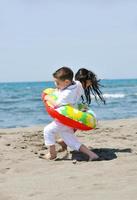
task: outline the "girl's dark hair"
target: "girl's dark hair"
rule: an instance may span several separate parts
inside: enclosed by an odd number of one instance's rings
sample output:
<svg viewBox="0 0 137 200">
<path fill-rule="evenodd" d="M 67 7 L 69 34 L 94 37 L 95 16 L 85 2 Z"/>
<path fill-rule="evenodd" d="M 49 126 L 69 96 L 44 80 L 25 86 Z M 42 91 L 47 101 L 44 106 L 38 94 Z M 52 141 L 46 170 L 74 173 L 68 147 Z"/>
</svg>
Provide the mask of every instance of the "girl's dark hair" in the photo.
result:
<svg viewBox="0 0 137 200">
<path fill-rule="evenodd" d="M 80 68 L 82 69 L 79 69 L 77 73 L 75 75 L 75 80 L 77 80 L 81 82 L 84 88 L 84 90 L 87 102 L 89 105 L 91 102 L 91 94 L 90 96 L 91 92 L 94 96 L 96 101 L 98 101 L 97 97 L 99 97 L 99 98 L 105 105 L 105 100 L 100 89 L 101 83 L 100 85 L 100 80 L 98 80 L 96 75 L 91 71 L 88 70 L 84 68 Z M 86 89 L 86 81 L 89 80 L 90 80 L 92 84 L 92 86 L 88 86 Z M 84 99 L 82 95 L 82 99 L 84 102 Z"/>
<path fill-rule="evenodd" d="M 73 72 L 70 68 L 66 67 L 62 67 L 60 68 L 56 71 L 53 73 L 53 77 L 63 81 L 68 80 L 72 81 L 73 79 Z"/>
</svg>

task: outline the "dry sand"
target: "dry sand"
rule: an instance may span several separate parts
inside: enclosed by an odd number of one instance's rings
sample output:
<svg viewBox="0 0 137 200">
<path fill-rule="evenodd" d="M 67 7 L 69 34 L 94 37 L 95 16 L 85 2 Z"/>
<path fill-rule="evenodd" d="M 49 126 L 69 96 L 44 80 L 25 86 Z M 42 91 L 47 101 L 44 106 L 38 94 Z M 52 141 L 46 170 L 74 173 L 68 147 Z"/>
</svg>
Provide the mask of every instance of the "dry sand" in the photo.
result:
<svg viewBox="0 0 137 200">
<path fill-rule="evenodd" d="M 137 119 L 125 119 L 127 120 L 103 121 L 99 122 L 97 129 L 92 131 L 84 132 L 76 132 L 80 140 L 87 145 L 92 147 L 99 154 L 102 159 L 101 161 L 88 162 L 84 161 L 73 163 L 72 160 L 72 155 L 77 159 L 74 152 L 69 152 L 66 158 L 66 152 L 58 154 L 58 161 L 48 161 L 39 158 L 40 153 L 44 153 L 48 150 L 45 149 L 42 131 L 44 126 L 30 128 L 0 129 L 0 200 L 77 200 L 75 199 L 82 200 L 136 200 L 137 198 Z"/>
</svg>

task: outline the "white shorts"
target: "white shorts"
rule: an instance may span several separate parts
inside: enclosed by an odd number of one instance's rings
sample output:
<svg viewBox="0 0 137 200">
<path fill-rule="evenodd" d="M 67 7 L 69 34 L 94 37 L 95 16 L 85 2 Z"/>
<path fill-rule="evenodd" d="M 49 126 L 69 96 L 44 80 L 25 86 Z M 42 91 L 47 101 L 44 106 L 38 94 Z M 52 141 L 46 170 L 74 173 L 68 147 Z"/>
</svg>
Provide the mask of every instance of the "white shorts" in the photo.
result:
<svg viewBox="0 0 137 200">
<path fill-rule="evenodd" d="M 45 145 L 48 146 L 54 145 L 56 141 L 55 140 L 55 135 L 57 134 L 61 135 L 60 136 L 63 140 L 71 149 L 75 150 L 79 150 L 81 145 L 81 144 L 78 140 L 76 136 L 74 134 L 74 129 L 70 127 L 66 126 L 59 122 L 59 121 L 56 120 L 52 122 L 44 128 L 44 135 Z"/>
</svg>

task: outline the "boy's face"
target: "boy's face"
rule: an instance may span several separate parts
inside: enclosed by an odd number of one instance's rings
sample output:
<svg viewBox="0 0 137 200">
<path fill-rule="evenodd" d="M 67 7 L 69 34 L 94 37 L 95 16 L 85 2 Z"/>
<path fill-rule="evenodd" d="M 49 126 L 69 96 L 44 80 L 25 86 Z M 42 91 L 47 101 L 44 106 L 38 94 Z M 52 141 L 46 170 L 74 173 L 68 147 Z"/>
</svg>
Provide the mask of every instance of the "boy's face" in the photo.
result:
<svg viewBox="0 0 137 200">
<path fill-rule="evenodd" d="M 69 80 L 65 80 L 63 81 L 59 79 L 54 78 L 54 80 L 55 84 L 58 89 L 63 89 L 69 85 L 70 83 L 71 85 L 71 81 Z"/>
</svg>

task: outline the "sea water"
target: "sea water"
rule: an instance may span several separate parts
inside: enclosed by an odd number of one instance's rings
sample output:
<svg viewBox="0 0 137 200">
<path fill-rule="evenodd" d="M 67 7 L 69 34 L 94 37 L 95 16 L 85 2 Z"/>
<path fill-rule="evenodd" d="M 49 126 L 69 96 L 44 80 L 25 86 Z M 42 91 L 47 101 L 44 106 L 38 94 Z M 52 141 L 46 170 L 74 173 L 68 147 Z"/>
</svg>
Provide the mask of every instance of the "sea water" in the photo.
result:
<svg viewBox="0 0 137 200">
<path fill-rule="evenodd" d="M 46 112 L 41 98 L 41 94 L 44 89 L 51 87 L 55 87 L 53 82 L 22 82 L 18 83 L 0 83 L 0 128 L 23 127 L 37 125 L 45 125 L 53 120 L 50 117 Z M 106 100 L 106 104 L 99 102 L 97 103 L 93 97 L 92 98 L 91 109 L 96 113 L 98 120 L 107 120 L 116 119 L 137 117 L 137 79 L 124 79 L 120 80 L 116 80 L 102 80 L 101 83 L 104 86 L 100 88 L 102 89 L 103 95 Z"/>
</svg>

